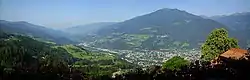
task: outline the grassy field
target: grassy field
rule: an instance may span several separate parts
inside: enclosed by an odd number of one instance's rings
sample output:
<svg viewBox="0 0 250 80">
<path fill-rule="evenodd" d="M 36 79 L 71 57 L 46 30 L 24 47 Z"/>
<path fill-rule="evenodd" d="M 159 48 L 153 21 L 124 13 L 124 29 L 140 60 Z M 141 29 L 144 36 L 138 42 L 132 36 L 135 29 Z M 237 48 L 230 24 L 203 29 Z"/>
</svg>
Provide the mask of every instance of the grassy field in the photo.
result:
<svg viewBox="0 0 250 80">
<path fill-rule="evenodd" d="M 93 61 L 106 60 L 111 60 L 115 58 L 114 56 L 102 53 L 91 52 L 87 52 L 84 50 L 83 50 L 80 48 L 73 45 L 66 45 L 62 46 L 58 46 L 63 48 L 74 57 L 76 58 L 89 60 Z"/>
<path fill-rule="evenodd" d="M 72 66 L 81 70 L 85 72 L 89 75 L 93 76 L 108 75 L 106 74 L 110 75 L 114 72 L 116 72 L 120 70 L 121 69 L 131 69 L 134 65 L 118 58 L 118 56 L 114 55 L 110 55 L 109 53 L 105 52 L 89 52 L 82 49 L 76 46 L 72 45 L 65 45 L 61 46 L 57 46 L 54 48 L 59 47 L 61 47 L 65 49 L 68 53 L 72 55 L 73 57 L 81 59 L 81 60 L 76 61 Z"/>
<path fill-rule="evenodd" d="M 146 40 L 150 37 L 149 35 L 141 34 L 125 34 L 121 37 L 125 38 L 126 42 L 127 40 L 126 44 L 131 45 L 136 47 L 141 46 L 142 42 Z"/>
</svg>

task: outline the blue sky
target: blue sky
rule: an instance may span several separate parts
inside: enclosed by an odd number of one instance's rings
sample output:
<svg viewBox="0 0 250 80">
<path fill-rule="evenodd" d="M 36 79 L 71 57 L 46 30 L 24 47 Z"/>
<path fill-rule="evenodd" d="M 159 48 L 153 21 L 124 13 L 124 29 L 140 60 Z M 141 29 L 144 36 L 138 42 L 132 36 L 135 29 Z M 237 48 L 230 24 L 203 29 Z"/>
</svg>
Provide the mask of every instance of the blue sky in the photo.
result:
<svg viewBox="0 0 250 80">
<path fill-rule="evenodd" d="M 189 12 L 198 15 L 203 15 L 210 16 L 215 15 L 230 14 L 238 12 L 245 12 L 250 11 L 250 0 L 0 0 L 0 19 L 4 20 L 15 21 L 25 21 L 36 24 L 53 28 L 62 28 L 91 23 L 98 22 L 117 22 L 122 21 L 141 15 L 155 11 L 162 8 L 175 8 Z"/>
</svg>

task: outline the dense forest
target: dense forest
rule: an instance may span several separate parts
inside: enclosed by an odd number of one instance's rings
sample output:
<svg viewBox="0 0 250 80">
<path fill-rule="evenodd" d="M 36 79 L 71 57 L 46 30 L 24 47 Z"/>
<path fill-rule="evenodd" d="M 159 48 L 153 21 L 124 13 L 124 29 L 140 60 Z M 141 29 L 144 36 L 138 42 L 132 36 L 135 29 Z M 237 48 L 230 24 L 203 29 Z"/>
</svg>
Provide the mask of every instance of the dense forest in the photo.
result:
<svg viewBox="0 0 250 80">
<path fill-rule="evenodd" d="M 112 73 L 120 69 L 128 69 L 134 67 L 134 65 L 120 59 L 116 56 L 111 56 L 99 53 L 94 53 L 77 46 L 71 45 L 59 45 L 44 41 L 42 42 L 30 37 L 20 35 L 8 34 L 1 31 L 0 38 L 1 36 L 0 46 L 1 46 L 0 50 L 1 56 L 0 55 L 1 67 L 1 78 L 8 79 L 36 79 L 69 79 L 71 74 L 76 73 L 80 75 L 77 77 L 86 78 L 83 76 L 87 75 L 90 78 L 95 78 L 106 75 L 107 76 L 111 76 Z"/>
<path fill-rule="evenodd" d="M 43 41 L 39 41 L 33 38 L 25 36 L 20 35 L 16 35 L 3 32 L 0 33 L 0 52 L 1 54 L 0 59 L 1 63 L 0 70 L 1 79 L 8 80 L 63 80 L 111 80 L 109 79 L 118 80 L 159 80 L 163 79 L 180 80 L 209 80 L 213 79 L 218 80 L 249 80 L 250 68 L 250 63 L 248 59 L 242 58 L 238 60 L 232 59 L 227 59 L 220 64 L 214 64 L 210 62 L 221 54 L 231 48 L 239 48 L 237 40 L 229 37 L 227 31 L 224 29 L 216 29 L 211 32 L 204 44 L 201 47 L 202 51 L 202 55 L 201 59 L 191 62 L 182 57 L 178 56 L 173 57 L 162 64 L 162 66 L 149 66 L 143 68 L 134 64 L 124 61 L 114 54 L 111 55 L 100 54 L 104 52 L 92 52 L 85 49 L 81 47 L 73 45 L 63 45 L 53 44 L 49 42 Z M 246 58 L 250 58 L 249 56 L 245 56 Z"/>
</svg>

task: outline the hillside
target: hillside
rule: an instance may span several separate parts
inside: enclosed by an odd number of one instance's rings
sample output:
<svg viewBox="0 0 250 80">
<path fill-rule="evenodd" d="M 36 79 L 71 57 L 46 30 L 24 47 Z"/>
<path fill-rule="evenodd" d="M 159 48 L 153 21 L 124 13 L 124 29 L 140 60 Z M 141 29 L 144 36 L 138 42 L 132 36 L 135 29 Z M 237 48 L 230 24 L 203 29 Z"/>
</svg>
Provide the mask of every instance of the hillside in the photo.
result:
<svg viewBox="0 0 250 80">
<path fill-rule="evenodd" d="M 78 69 L 85 73 L 89 76 L 97 77 L 98 76 L 106 75 L 110 75 L 114 72 L 121 70 L 132 69 L 135 65 L 120 59 L 118 56 L 114 55 L 110 55 L 110 53 L 99 52 L 95 52 L 89 51 L 81 47 L 72 45 L 64 45 L 52 44 L 38 41 L 32 38 L 25 36 L 10 34 L 5 33 L 1 32 L 0 35 L 0 47 L 1 45 L 0 52 L 1 53 L 0 60 L 0 68 L 16 69 L 17 68 L 23 69 L 28 71 L 32 71 L 41 72 L 48 74 L 52 74 L 50 72 L 64 71 L 70 68 L 68 67 L 71 66 L 76 69 Z"/>
<path fill-rule="evenodd" d="M 34 68 L 39 66 L 37 65 L 40 63 L 47 63 L 46 61 L 50 61 L 56 64 L 61 65 L 65 67 L 67 63 L 68 62 L 72 62 L 68 59 L 74 58 L 72 56 L 68 54 L 65 50 L 61 48 L 57 49 L 50 47 L 54 45 L 38 41 L 31 38 L 19 35 L 8 34 L 4 33 L 0 33 L 0 46 L 1 46 L 0 50 L 1 56 L 0 60 L 1 62 L 1 66 L 8 67 L 8 68 L 19 67 L 27 67 L 25 68 L 31 67 L 33 66 Z M 48 65 L 52 65 L 53 64 L 49 64 L 49 62 Z M 50 67 L 53 68 L 52 66 Z M 53 60 L 54 59 L 56 60 Z M 44 61 L 46 62 L 43 62 Z"/>
<path fill-rule="evenodd" d="M 236 37 L 239 41 L 240 43 L 239 44 L 243 47 L 245 48 L 247 43 L 250 44 L 250 21 L 249 23 L 250 19 L 250 12 L 245 12 L 241 13 L 237 13 L 229 15 L 215 16 L 209 18 L 212 19 L 221 23 L 227 26 L 232 32 L 231 31 L 230 35 Z M 249 45 L 248 47 L 250 47 Z"/>
<path fill-rule="evenodd" d="M 207 79 L 231 79 L 236 80 L 240 78 L 249 79 L 249 76 L 246 74 L 249 74 L 249 61 L 245 60 L 237 60 L 231 61 L 235 63 L 226 62 L 222 64 L 215 64 L 198 60 L 194 62 L 190 62 L 184 58 L 179 56 L 175 56 L 168 60 L 163 63 L 162 66 L 150 66 L 143 68 L 127 62 L 118 58 L 115 54 L 110 53 L 106 53 L 99 51 L 95 52 L 89 51 L 79 46 L 69 45 L 59 45 L 41 42 L 29 37 L 25 36 L 4 33 L 0 31 L 0 54 L 1 52 L 0 61 L 0 71 L 3 76 L 0 76 L 0 78 L 11 80 L 23 80 L 27 79 L 42 80 L 46 80 L 50 79 L 55 80 L 70 80 L 68 79 L 77 80 L 81 79 L 84 80 L 136 80 L 140 79 L 147 80 L 159 80 L 164 79 L 177 80 L 200 79 L 198 80 Z"/>
<path fill-rule="evenodd" d="M 184 46 L 188 45 L 188 47 L 195 48 L 193 47 L 198 47 L 198 44 L 202 42 L 211 31 L 216 28 L 226 28 L 225 26 L 215 21 L 209 19 L 205 19 L 201 17 L 191 14 L 187 12 L 176 9 L 170 9 L 164 8 L 151 13 L 140 16 L 112 25 L 111 24 L 108 28 L 104 28 L 98 31 L 98 36 L 88 36 L 96 39 L 88 40 L 90 41 L 95 41 L 95 43 L 99 45 L 97 46 L 102 46 L 105 48 L 117 48 L 121 49 L 138 48 L 144 48 L 155 49 L 171 47 L 176 46 L 182 47 L 184 43 L 185 44 Z M 172 44 L 172 43 L 176 43 L 177 44 Z"/>
<path fill-rule="evenodd" d="M 74 42 L 70 39 L 68 38 L 71 37 L 67 34 L 63 32 L 51 29 L 45 27 L 32 24 L 24 21 L 14 22 L 7 21 L 1 20 L 0 23 L 0 28 L 1 30 L 6 32 L 11 33 L 22 35 L 32 36 L 33 37 L 40 38 L 46 40 L 52 41 L 60 44 L 67 44 L 72 43 Z"/>
</svg>

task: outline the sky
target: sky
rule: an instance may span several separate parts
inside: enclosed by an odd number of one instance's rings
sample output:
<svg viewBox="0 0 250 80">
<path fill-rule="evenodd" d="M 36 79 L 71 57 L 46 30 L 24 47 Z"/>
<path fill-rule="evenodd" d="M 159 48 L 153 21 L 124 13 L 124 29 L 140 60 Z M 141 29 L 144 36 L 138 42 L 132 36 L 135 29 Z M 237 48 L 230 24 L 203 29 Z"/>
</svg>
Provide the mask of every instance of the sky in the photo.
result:
<svg viewBox="0 0 250 80">
<path fill-rule="evenodd" d="M 149 13 L 163 8 L 175 8 L 186 11 L 193 14 L 198 15 L 212 16 L 217 15 L 226 15 L 239 12 L 250 12 L 250 0 L 0 0 L 0 20 L 17 21 L 26 21 L 35 24 L 52 28 L 58 29 L 63 28 L 92 23 L 99 22 L 119 22 L 130 19 L 134 17 Z"/>
</svg>

